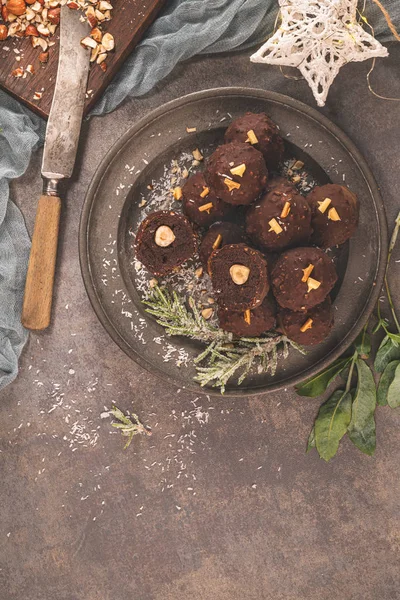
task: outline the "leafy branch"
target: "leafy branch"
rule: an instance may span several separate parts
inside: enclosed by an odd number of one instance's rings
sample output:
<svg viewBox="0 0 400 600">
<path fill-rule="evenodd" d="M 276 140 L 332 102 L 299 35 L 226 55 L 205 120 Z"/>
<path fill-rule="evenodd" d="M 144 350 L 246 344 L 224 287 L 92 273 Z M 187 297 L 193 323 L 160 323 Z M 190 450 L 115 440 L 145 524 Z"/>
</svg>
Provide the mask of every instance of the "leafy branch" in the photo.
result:
<svg viewBox="0 0 400 600">
<path fill-rule="evenodd" d="M 138 416 L 134 413 L 126 415 L 119 409 L 114 405 L 110 413 L 118 422 L 113 422 L 111 425 L 119 430 L 123 436 L 128 437 L 128 440 L 124 447 L 124 449 L 128 448 L 130 445 L 134 436 L 138 434 L 144 434 L 148 436 L 152 436 L 152 431 L 147 426 L 143 425 Z"/>
<path fill-rule="evenodd" d="M 278 362 L 278 353 L 282 350 L 282 357 L 286 358 L 291 347 L 304 354 L 303 349 L 283 335 L 268 334 L 259 338 L 243 338 L 235 339 L 233 335 L 213 325 L 202 317 L 193 298 L 188 299 L 188 308 L 184 298 L 180 297 L 175 291 L 171 292 L 166 289 L 156 286 L 150 299 L 142 302 L 147 306 L 146 311 L 156 317 L 157 322 L 165 328 L 167 335 L 176 336 L 183 336 L 206 343 L 207 347 L 194 360 L 197 372 L 194 379 L 202 386 L 208 385 L 219 388 L 223 394 L 229 380 L 241 371 L 237 381 L 239 386 L 246 379 L 252 368 L 256 368 L 257 372 L 275 374 Z"/>
<path fill-rule="evenodd" d="M 371 352 L 371 339 L 367 330 L 368 322 L 352 347 L 350 356 L 341 357 L 323 371 L 296 387 L 298 395 L 316 397 L 324 393 L 330 384 L 340 376 L 346 381 L 345 388 L 337 390 L 321 405 L 308 441 L 307 449 L 316 448 L 321 458 L 328 461 L 336 454 L 341 440 L 346 433 L 356 447 L 367 455 L 373 455 L 376 447 L 375 409 L 377 405 L 388 405 L 392 408 L 400 407 L 400 326 L 393 303 L 388 280 L 388 270 L 400 227 L 400 212 L 396 219 L 389 247 L 384 282 L 385 290 L 393 320 L 397 329 L 394 333 L 389 329 L 390 323 L 381 316 L 380 299 L 377 306 L 378 322 L 372 332 L 373 335 L 383 328 L 385 335 L 376 353 L 372 369 L 367 362 Z M 378 387 L 374 380 L 380 376 Z"/>
</svg>

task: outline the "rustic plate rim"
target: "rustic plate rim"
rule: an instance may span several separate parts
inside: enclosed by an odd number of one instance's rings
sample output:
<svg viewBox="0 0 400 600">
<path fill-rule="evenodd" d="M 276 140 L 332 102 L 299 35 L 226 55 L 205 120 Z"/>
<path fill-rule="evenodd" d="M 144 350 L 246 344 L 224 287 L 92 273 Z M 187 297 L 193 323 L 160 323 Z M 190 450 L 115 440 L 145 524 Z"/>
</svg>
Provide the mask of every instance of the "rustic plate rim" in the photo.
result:
<svg viewBox="0 0 400 600">
<path fill-rule="evenodd" d="M 189 385 L 163 371 L 143 358 L 127 344 L 115 328 L 99 300 L 92 277 L 89 255 L 89 223 L 96 196 L 96 191 L 106 173 L 107 167 L 115 158 L 129 140 L 152 121 L 171 111 L 201 99 L 223 96 L 250 96 L 278 103 L 299 111 L 316 121 L 337 138 L 359 168 L 371 192 L 378 220 L 379 242 L 380 253 L 374 289 L 370 295 L 368 302 L 353 328 L 352 333 L 326 358 L 321 360 L 313 367 L 307 369 L 302 373 L 270 386 L 266 389 L 260 388 L 251 390 L 239 389 L 226 391 L 225 396 L 236 397 L 250 397 L 275 392 L 285 388 L 292 387 L 313 376 L 331 364 L 348 349 L 361 331 L 371 315 L 378 300 L 383 284 L 388 246 L 388 233 L 385 209 L 378 185 L 372 172 L 362 154 L 351 140 L 339 127 L 315 109 L 298 100 L 276 92 L 256 88 L 234 87 L 220 87 L 191 93 L 173 100 L 153 110 L 143 117 L 124 134 L 106 153 L 95 172 L 87 190 L 82 208 L 79 229 L 79 258 L 83 282 L 92 307 L 99 320 L 113 341 L 133 360 L 143 368 L 161 379 L 166 380 L 178 387 L 199 393 L 221 397 L 221 393 L 215 388 L 203 388 L 198 384 Z"/>
</svg>

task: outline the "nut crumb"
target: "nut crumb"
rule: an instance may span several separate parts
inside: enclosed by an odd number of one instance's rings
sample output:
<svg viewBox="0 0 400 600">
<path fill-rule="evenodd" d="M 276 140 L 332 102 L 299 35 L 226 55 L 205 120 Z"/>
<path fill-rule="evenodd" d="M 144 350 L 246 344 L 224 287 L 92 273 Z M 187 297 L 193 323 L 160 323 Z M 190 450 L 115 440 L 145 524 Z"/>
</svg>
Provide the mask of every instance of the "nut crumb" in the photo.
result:
<svg viewBox="0 0 400 600">
<path fill-rule="evenodd" d="M 209 320 L 211 317 L 213 313 L 213 309 L 211 308 L 204 308 L 201 313 L 203 318 L 206 320 Z"/>
</svg>

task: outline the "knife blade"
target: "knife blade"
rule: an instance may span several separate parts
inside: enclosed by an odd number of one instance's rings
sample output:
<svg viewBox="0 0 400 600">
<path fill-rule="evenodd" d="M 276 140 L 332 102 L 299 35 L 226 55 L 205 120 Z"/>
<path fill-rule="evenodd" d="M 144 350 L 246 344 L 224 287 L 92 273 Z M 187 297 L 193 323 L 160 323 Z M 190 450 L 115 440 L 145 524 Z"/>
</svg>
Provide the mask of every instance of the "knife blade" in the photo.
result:
<svg viewBox="0 0 400 600">
<path fill-rule="evenodd" d="M 26 328 L 34 330 L 44 330 L 50 325 L 61 206 L 61 200 L 58 193 L 58 184 L 61 179 L 68 178 L 72 175 L 79 140 L 90 62 L 90 52 L 79 43 L 89 32 L 88 23 L 80 21 L 80 13 L 65 6 L 61 7 L 60 20 L 60 39 L 59 58 L 56 83 L 46 133 L 42 166 L 42 176 L 44 180 L 44 188 L 38 204 L 26 281 L 21 321 Z"/>
<path fill-rule="evenodd" d="M 79 43 L 88 33 L 88 22 L 81 22 L 79 18 L 80 14 L 64 5 L 61 9 L 60 28 L 60 50 L 56 83 L 47 126 L 42 165 L 42 174 L 44 178 L 51 179 L 69 178 L 72 174 L 75 161 L 83 113 L 89 67 L 90 52 Z"/>
</svg>

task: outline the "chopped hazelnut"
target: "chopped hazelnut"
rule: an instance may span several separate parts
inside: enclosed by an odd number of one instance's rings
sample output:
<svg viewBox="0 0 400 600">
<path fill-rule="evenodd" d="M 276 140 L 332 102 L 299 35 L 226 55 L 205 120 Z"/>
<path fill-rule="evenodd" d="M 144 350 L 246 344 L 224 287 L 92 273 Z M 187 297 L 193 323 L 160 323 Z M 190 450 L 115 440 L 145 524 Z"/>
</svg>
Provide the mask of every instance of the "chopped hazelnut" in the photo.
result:
<svg viewBox="0 0 400 600">
<path fill-rule="evenodd" d="M 341 220 L 339 215 L 335 208 L 333 207 L 329 210 L 328 215 L 328 219 L 331 220 L 335 221 L 339 221 Z"/>
<path fill-rule="evenodd" d="M 203 274 L 203 267 L 200 267 L 195 270 L 195 276 L 200 279 Z"/>
<path fill-rule="evenodd" d="M 182 199 L 182 188 L 180 187 L 175 187 L 173 191 L 173 195 L 174 199 L 179 201 L 180 200 Z"/>
<path fill-rule="evenodd" d="M 307 282 L 307 281 L 311 274 L 314 268 L 314 266 L 313 264 L 309 264 L 306 269 L 302 269 L 303 272 L 303 276 L 301 280 L 303 282 Z"/>
<path fill-rule="evenodd" d="M 301 170 L 304 166 L 304 162 L 299 160 L 292 165 L 292 169 L 295 170 Z"/>
<path fill-rule="evenodd" d="M 208 301 L 209 304 L 214 304 L 215 302 L 215 301 L 212 297 L 208 297 L 207 301 Z"/>
<path fill-rule="evenodd" d="M 168 247 L 173 243 L 176 238 L 171 228 L 167 226 L 163 225 L 158 228 L 155 233 L 155 243 L 160 247 Z"/>
<path fill-rule="evenodd" d="M 202 310 L 202 317 L 206 320 L 210 319 L 213 313 L 213 309 L 211 308 L 206 308 Z"/>
<path fill-rule="evenodd" d="M 192 154 L 195 160 L 201 161 L 203 160 L 203 156 L 198 148 L 194 150 L 193 149 Z"/>
<path fill-rule="evenodd" d="M 254 130 L 249 130 L 247 133 L 248 138 L 247 136 L 246 142 L 249 142 L 253 145 L 258 143 L 258 138 L 257 138 L 255 133 Z"/>
<path fill-rule="evenodd" d="M 233 282 L 238 285 L 242 285 L 247 282 L 250 274 L 250 270 L 247 266 L 239 264 L 235 264 L 230 267 L 229 271 Z"/>
<path fill-rule="evenodd" d="M 249 325 L 251 324 L 251 313 L 250 309 L 247 309 L 244 314 L 244 318 L 245 322 Z"/>
<path fill-rule="evenodd" d="M 186 127 L 186 132 L 188 133 L 192 133 L 197 131 L 197 128 L 195 127 Z"/>
<path fill-rule="evenodd" d="M 224 179 L 224 184 L 228 187 L 229 191 L 233 191 L 235 189 L 239 189 L 241 186 L 241 184 L 237 182 L 227 178 Z"/>
<path fill-rule="evenodd" d="M 281 218 L 286 218 L 290 212 L 291 208 L 290 202 L 286 201 L 284 206 L 280 215 Z"/>
<path fill-rule="evenodd" d="M 222 235 L 220 234 L 218 234 L 212 246 L 212 247 L 214 250 L 219 248 L 222 241 Z"/>
<path fill-rule="evenodd" d="M 199 206 L 198 210 L 201 212 L 207 211 L 209 213 L 213 207 L 213 203 L 211 202 L 210 202 L 203 205 Z"/>
<path fill-rule="evenodd" d="M 276 220 L 275 218 L 274 218 L 269 221 L 270 228 L 269 231 L 274 231 L 278 236 L 283 230 L 282 228 Z"/>
<path fill-rule="evenodd" d="M 292 177 L 292 182 L 295 183 L 299 183 L 301 180 L 301 176 L 299 175 L 294 175 L 296 176 Z"/>
<path fill-rule="evenodd" d="M 150 288 L 153 288 L 157 286 L 158 284 L 158 280 L 154 278 L 150 280 L 149 283 Z"/>
<path fill-rule="evenodd" d="M 309 329 L 312 328 L 313 321 L 310 317 L 302 326 L 300 329 L 301 332 L 303 333 Z"/>
<path fill-rule="evenodd" d="M 332 201 L 330 198 L 326 198 L 322 201 L 318 201 L 319 207 L 318 205 L 318 209 L 321 213 L 325 213 L 329 205 L 330 205 Z"/>
<path fill-rule="evenodd" d="M 307 279 L 308 293 L 312 290 L 315 290 L 319 288 L 321 284 L 321 282 L 310 277 Z"/>
<path fill-rule="evenodd" d="M 200 197 L 203 198 L 204 198 L 209 194 L 210 190 L 208 187 L 204 187 L 203 185 L 203 190 L 200 194 Z"/>
<path fill-rule="evenodd" d="M 246 166 L 243 162 L 242 164 L 230 169 L 230 171 L 232 175 L 236 175 L 240 177 L 242 177 L 246 170 Z"/>
</svg>

